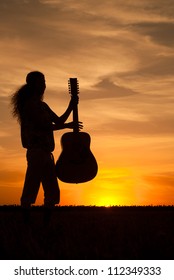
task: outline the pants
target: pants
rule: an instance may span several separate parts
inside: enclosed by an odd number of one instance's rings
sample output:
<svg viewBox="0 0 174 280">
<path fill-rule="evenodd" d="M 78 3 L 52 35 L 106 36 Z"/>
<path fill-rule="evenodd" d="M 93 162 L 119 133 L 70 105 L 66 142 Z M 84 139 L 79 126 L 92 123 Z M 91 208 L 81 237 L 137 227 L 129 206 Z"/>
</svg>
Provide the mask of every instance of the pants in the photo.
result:
<svg viewBox="0 0 174 280">
<path fill-rule="evenodd" d="M 54 159 L 52 153 L 45 151 L 41 149 L 32 149 L 27 151 L 27 162 L 28 164 L 25 178 L 23 190 L 21 198 L 21 206 L 29 206 L 35 202 L 39 189 L 41 182 L 43 187 L 44 193 L 44 205 L 49 207 L 59 203 L 60 201 L 60 190 L 59 188 L 55 170 L 55 166 Z"/>
</svg>

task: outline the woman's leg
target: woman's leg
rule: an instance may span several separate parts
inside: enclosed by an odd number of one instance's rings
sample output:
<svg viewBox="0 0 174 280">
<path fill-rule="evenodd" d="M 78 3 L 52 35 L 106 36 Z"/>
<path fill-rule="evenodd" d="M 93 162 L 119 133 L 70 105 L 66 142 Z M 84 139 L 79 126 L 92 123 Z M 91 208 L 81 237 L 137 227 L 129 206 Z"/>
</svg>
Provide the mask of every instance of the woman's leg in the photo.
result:
<svg viewBox="0 0 174 280">
<path fill-rule="evenodd" d="M 21 206 L 25 207 L 29 207 L 31 204 L 35 203 L 36 198 L 39 190 L 41 179 L 43 164 L 42 157 L 40 153 L 39 154 L 37 150 L 28 150 L 27 153 L 27 169 L 24 184 L 23 190 L 21 198 Z"/>
<path fill-rule="evenodd" d="M 55 164 L 53 155 L 50 153 L 48 153 L 46 157 L 46 158 L 42 174 L 42 183 L 44 191 L 44 205 L 47 207 L 52 207 L 60 202 L 60 191 L 56 174 L 55 168 Z"/>
</svg>

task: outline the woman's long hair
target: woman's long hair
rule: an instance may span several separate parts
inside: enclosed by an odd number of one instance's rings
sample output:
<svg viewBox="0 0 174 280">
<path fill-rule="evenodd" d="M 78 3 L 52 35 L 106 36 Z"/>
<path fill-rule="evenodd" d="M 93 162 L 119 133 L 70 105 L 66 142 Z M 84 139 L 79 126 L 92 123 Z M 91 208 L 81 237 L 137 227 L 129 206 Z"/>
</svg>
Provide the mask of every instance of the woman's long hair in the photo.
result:
<svg viewBox="0 0 174 280">
<path fill-rule="evenodd" d="M 12 111 L 12 115 L 17 118 L 18 122 L 20 123 L 22 122 L 25 105 L 28 101 L 30 99 L 35 95 L 37 94 L 37 95 L 39 94 L 39 98 L 42 99 L 43 95 L 43 93 L 36 93 L 36 82 L 38 79 L 39 78 L 44 78 L 44 76 L 41 72 L 37 71 L 29 72 L 26 78 L 26 84 L 25 84 L 22 86 L 12 95 L 11 100 Z"/>
</svg>

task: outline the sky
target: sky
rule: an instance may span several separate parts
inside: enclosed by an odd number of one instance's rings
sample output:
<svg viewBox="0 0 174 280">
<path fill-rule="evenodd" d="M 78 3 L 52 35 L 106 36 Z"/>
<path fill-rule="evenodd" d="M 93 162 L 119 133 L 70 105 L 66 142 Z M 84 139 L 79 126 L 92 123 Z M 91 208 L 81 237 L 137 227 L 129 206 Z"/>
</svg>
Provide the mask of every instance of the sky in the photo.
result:
<svg viewBox="0 0 174 280">
<path fill-rule="evenodd" d="M 90 148 L 98 163 L 98 174 L 93 180 L 82 184 L 69 184 L 59 181 L 61 193 L 61 205 L 174 205 L 174 199 L 174 92 L 173 88 L 174 76 L 174 0 L 95 0 L 4 0 L 0 0 L 0 126 L 0 205 L 7 204 L 19 204 L 26 170 L 26 150 L 21 146 L 19 123 L 11 116 L 10 99 L 11 94 L 24 84 L 27 73 L 34 70 L 42 71 L 45 76 L 47 87 L 45 94 L 45 101 L 59 116 L 66 110 L 70 97 L 68 91 L 68 79 L 73 76 L 78 78 L 80 88 L 79 103 L 79 117 L 84 125 L 83 131 L 89 133 L 91 137 L 91 143 Z M 54 153 L 55 161 L 59 156 L 61 152 L 60 138 L 68 129 L 54 132 L 56 145 Z M 41 186 L 36 204 L 43 204 L 43 191 Z"/>
</svg>

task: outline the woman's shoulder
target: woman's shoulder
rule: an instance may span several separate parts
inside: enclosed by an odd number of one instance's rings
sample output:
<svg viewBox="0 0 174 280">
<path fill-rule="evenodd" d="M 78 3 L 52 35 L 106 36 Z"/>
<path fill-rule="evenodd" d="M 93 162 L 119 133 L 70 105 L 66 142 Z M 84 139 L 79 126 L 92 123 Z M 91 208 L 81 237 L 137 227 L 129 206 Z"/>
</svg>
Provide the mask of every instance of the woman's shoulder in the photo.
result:
<svg viewBox="0 0 174 280">
<path fill-rule="evenodd" d="M 52 110 L 51 109 L 46 102 L 42 101 L 42 108 L 47 111 L 51 112 Z"/>
</svg>

